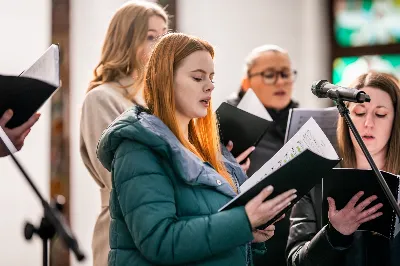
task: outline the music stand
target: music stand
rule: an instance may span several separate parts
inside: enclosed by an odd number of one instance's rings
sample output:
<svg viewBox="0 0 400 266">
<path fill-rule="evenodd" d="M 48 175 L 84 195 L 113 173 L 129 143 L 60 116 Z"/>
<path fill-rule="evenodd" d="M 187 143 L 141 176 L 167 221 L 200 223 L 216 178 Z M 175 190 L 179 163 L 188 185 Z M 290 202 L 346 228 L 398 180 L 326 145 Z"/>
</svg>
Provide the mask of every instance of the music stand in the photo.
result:
<svg viewBox="0 0 400 266">
<path fill-rule="evenodd" d="M 78 261 L 84 261 L 85 256 L 79 247 L 78 243 L 67 224 L 63 215 L 56 207 L 60 208 L 62 198 L 57 198 L 58 202 L 53 206 L 49 205 L 47 201 L 43 197 L 32 180 L 19 162 L 13 154 L 16 150 L 12 143 L 2 128 L 0 126 L 0 145 L 4 146 L 8 154 L 12 159 L 39 199 L 44 209 L 44 214 L 38 229 L 28 222 L 25 227 L 25 238 L 28 240 L 35 234 L 39 236 L 42 240 L 43 246 L 43 266 L 48 266 L 48 242 L 56 233 L 61 237 L 66 245 L 75 255 Z"/>
</svg>

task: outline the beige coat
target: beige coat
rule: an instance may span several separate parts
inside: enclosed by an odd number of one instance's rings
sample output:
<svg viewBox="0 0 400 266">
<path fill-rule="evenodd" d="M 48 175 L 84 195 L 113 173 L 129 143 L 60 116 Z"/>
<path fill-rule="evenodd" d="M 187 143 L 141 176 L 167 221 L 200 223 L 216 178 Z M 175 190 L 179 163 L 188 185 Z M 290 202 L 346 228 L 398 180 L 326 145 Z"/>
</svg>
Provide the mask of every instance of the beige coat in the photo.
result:
<svg viewBox="0 0 400 266">
<path fill-rule="evenodd" d="M 134 83 L 131 78 L 126 78 L 116 82 L 106 83 L 95 88 L 87 94 L 83 104 L 81 117 L 80 132 L 80 150 L 81 156 L 86 167 L 95 181 L 100 186 L 101 204 L 101 211 L 95 224 L 92 242 L 93 260 L 93 265 L 98 266 L 108 266 L 109 238 L 110 215 L 109 212 L 109 196 L 111 188 L 111 173 L 106 170 L 97 158 L 96 151 L 98 141 L 102 133 L 108 126 L 111 122 L 126 110 L 134 104 L 125 97 L 127 89 L 121 88 L 120 83 L 124 86 Z"/>
</svg>

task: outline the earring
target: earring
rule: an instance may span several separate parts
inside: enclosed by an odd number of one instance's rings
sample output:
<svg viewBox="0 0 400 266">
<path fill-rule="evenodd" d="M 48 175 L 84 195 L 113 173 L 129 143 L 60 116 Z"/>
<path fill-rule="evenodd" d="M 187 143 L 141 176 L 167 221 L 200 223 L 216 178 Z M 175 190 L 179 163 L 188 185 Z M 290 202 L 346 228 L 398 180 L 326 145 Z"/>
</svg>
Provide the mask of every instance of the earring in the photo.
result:
<svg viewBox="0 0 400 266">
<path fill-rule="evenodd" d="M 250 81 L 248 77 L 246 77 L 242 79 L 241 86 L 242 91 L 247 91 L 250 87 Z"/>
</svg>

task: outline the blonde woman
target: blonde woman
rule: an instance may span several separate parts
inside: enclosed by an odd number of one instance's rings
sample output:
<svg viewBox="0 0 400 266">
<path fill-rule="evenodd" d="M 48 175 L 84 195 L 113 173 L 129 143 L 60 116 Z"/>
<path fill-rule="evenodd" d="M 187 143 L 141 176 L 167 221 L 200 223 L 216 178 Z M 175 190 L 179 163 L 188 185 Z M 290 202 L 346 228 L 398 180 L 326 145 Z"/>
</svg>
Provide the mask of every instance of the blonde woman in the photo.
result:
<svg viewBox="0 0 400 266">
<path fill-rule="evenodd" d="M 94 230 L 92 245 L 94 265 L 98 266 L 107 265 L 107 259 L 109 248 L 109 228 L 110 224 L 109 203 L 109 198 L 111 186 L 111 175 L 101 164 L 98 160 L 96 154 L 97 143 L 102 133 L 111 122 L 124 111 L 135 103 L 142 103 L 142 96 L 143 70 L 156 39 L 167 31 L 168 25 L 168 16 L 164 9 L 156 4 L 144 1 L 130 1 L 118 9 L 111 21 L 105 39 L 100 60 L 94 71 L 94 77 L 91 82 L 84 101 L 82 111 L 80 133 L 80 151 L 84 164 L 99 187 L 101 196 L 101 211 L 98 217 Z"/>
</svg>

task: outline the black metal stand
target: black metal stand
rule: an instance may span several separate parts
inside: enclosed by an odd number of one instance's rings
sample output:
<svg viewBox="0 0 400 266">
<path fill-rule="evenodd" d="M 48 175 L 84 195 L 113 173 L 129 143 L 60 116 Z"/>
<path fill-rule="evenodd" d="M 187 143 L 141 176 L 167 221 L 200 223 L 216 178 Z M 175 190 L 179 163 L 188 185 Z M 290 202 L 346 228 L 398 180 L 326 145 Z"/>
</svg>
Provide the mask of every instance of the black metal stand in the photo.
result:
<svg viewBox="0 0 400 266">
<path fill-rule="evenodd" d="M 83 261 L 85 257 L 83 253 L 79 248 L 77 241 L 73 235 L 62 214 L 56 207 L 60 208 L 60 197 L 54 206 L 50 206 L 44 199 L 35 185 L 29 176 L 19 162 L 11 152 L 9 148 L 5 143 L 0 141 L 0 145 L 4 146 L 8 152 L 9 155 L 15 163 L 34 191 L 37 196 L 40 200 L 44 210 L 44 214 L 39 227 L 37 228 L 28 222 L 25 227 L 25 236 L 27 240 L 32 238 L 33 234 L 37 234 L 42 240 L 43 246 L 43 265 L 46 266 L 48 265 L 48 241 L 57 233 L 64 241 L 66 245 L 75 255 L 78 261 Z"/>
<path fill-rule="evenodd" d="M 56 233 L 55 229 L 49 222 L 46 218 L 46 216 L 42 217 L 40 225 L 36 227 L 28 221 L 25 225 L 24 231 L 24 235 L 26 240 L 30 241 L 35 233 L 38 236 L 42 239 L 43 253 L 43 266 L 48 266 L 48 247 L 49 241 L 54 237 Z M 59 194 L 52 203 L 51 207 L 57 209 L 57 211 L 62 212 L 63 207 L 65 202 L 65 198 Z"/>
<path fill-rule="evenodd" d="M 377 167 L 373 159 L 365 145 L 362 139 L 352 121 L 349 115 L 349 111 L 345 105 L 342 99 L 338 96 L 334 101 L 336 104 L 340 114 L 345 120 L 348 126 L 352 132 L 363 152 L 375 174 L 381 187 L 395 212 L 397 216 L 400 220 L 400 209 L 396 201 L 381 173 Z"/>
</svg>

